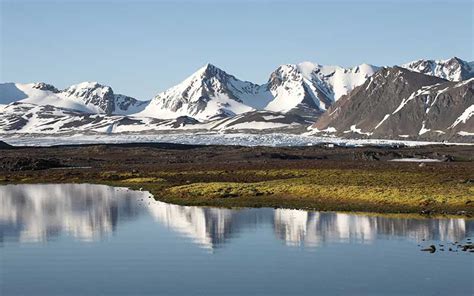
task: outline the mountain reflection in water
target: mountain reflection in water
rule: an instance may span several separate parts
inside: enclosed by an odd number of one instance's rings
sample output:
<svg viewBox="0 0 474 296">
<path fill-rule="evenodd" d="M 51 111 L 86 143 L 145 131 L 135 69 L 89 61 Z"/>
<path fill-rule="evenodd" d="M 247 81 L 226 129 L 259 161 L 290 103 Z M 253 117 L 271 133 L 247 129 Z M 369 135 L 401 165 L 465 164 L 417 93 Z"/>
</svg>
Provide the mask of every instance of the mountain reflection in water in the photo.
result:
<svg viewBox="0 0 474 296">
<path fill-rule="evenodd" d="M 154 220 L 181 235 L 189 238 L 199 246 L 207 248 L 215 248 L 221 246 L 246 229 L 256 229 L 265 225 L 274 231 L 277 238 L 292 246 L 316 246 L 331 242 L 348 242 L 369 243 L 382 236 L 386 239 L 395 239 L 402 238 L 416 241 L 425 240 L 459 241 L 466 237 L 473 228 L 473 221 L 461 219 L 428 219 L 394 218 L 326 212 L 314 212 L 286 209 L 242 209 L 236 210 L 174 205 L 152 200 L 148 192 L 132 191 L 125 188 L 116 188 L 103 185 L 77 184 L 48 184 L 46 185 L 12 185 L 0 186 L 0 243 L 9 240 L 24 242 L 29 241 L 46 241 L 65 234 L 80 240 L 93 241 L 112 233 L 122 224 L 148 214 Z"/>
</svg>

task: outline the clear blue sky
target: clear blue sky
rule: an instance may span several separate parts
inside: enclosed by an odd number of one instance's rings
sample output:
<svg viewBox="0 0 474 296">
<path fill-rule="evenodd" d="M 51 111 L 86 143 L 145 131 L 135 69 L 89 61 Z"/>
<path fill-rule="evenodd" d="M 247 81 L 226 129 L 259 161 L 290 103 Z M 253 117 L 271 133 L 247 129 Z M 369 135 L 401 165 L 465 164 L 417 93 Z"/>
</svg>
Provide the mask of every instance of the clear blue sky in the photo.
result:
<svg viewBox="0 0 474 296">
<path fill-rule="evenodd" d="M 474 60 L 473 27 L 473 1 L 465 1 L 334 1 L 330 2 L 316 1 L 179 1 L 172 2 L 144 1 L 48 1 L 15 1 L 1 0 L 1 82 L 27 82 L 42 81 L 54 84 L 60 88 L 83 81 L 97 81 L 112 86 L 117 93 L 122 93 L 142 99 L 149 99 L 155 94 L 179 82 L 209 61 L 242 79 L 262 84 L 279 64 L 310 61 L 322 64 L 337 64 L 343 66 L 353 66 L 364 62 L 379 65 L 393 65 L 421 58 L 442 59 L 457 56 L 469 61 Z"/>
</svg>

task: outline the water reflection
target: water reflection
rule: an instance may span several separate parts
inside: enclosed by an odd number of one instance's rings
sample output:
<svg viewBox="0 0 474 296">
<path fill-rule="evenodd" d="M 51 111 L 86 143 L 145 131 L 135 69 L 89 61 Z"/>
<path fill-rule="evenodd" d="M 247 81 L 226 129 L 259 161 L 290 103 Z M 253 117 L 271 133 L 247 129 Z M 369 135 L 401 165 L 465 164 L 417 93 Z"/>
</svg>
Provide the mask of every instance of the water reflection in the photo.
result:
<svg viewBox="0 0 474 296">
<path fill-rule="evenodd" d="M 149 215 L 158 223 L 164 225 L 181 235 L 187 237 L 200 246 L 208 248 L 217 248 L 245 230 L 266 226 L 274 231 L 277 238 L 292 246 L 316 246 L 330 242 L 347 242 L 370 243 L 378 238 L 395 239 L 459 241 L 471 233 L 473 228 L 473 222 L 462 219 L 405 219 L 335 213 L 326 213 L 284 209 L 248 209 L 236 210 L 181 206 L 152 201 L 147 192 L 131 191 L 124 188 L 116 188 L 100 185 L 74 184 L 52 184 L 48 185 L 14 185 L 0 186 L 0 243 L 5 240 L 32 241 L 45 241 L 64 234 L 83 240 L 95 240 L 116 230 L 118 224 L 135 219 L 143 215 Z"/>
<path fill-rule="evenodd" d="M 238 234 L 244 229 L 255 228 L 266 223 L 270 223 L 273 218 L 274 209 L 251 209 L 235 210 L 215 208 L 180 206 L 157 201 L 148 205 L 148 209 L 154 218 L 159 222 L 164 224 L 174 231 L 192 239 L 196 243 L 201 246 L 207 248 L 216 248 L 223 244 L 230 238 Z"/>
<path fill-rule="evenodd" d="M 407 238 L 416 241 L 427 240 L 458 241 L 466 237 L 466 236 L 473 226 L 472 222 L 461 219 L 424 219 L 390 218 L 378 216 L 352 215 L 353 214 L 318 212 L 309 212 L 297 210 L 277 209 L 274 216 L 274 223 L 275 231 L 278 237 L 290 245 L 309 245 L 316 246 L 326 242 L 352 242 L 369 243 L 382 236 L 386 239 L 395 238 Z"/>
<path fill-rule="evenodd" d="M 14 185 L 0 186 L 0 241 L 3 242 L 5 238 L 21 241 L 43 241 L 51 239 L 59 235 L 63 232 L 81 240 L 91 241 L 115 230 L 119 221 L 133 219 L 143 212 L 136 202 L 150 194 L 143 192 L 135 192 L 122 188 L 115 188 L 99 185 L 69 184 L 49 184 L 47 185 Z"/>
</svg>

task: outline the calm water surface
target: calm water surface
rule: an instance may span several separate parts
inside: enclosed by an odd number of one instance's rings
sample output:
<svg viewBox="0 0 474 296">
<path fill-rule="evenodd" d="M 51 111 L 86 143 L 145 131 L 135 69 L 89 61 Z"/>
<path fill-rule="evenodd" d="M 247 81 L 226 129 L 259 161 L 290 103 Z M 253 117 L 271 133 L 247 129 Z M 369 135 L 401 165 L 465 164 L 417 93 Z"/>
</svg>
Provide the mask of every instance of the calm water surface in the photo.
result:
<svg viewBox="0 0 474 296">
<path fill-rule="evenodd" d="M 99 185 L 76 184 L 16 185 L 0 186 L 0 295 L 313 295 L 357 295 L 362 294 L 387 295 L 473 295 L 474 254 L 465 252 L 438 251 L 432 254 L 420 251 L 422 246 L 445 244 L 456 241 L 466 242 L 474 233 L 474 221 L 460 219 L 401 219 L 371 216 L 278 209 L 247 209 L 235 210 L 180 206 L 154 201 L 148 193 Z"/>
</svg>

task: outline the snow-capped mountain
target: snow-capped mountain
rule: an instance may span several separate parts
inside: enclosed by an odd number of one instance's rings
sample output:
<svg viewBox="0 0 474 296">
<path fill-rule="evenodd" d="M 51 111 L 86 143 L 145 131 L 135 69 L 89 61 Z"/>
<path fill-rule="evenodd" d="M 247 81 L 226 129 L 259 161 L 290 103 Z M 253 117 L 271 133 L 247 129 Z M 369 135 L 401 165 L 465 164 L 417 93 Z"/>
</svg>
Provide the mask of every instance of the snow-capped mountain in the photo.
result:
<svg viewBox="0 0 474 296">
<path fill-rule="evenodd" d="M 252 111 L 256 108 L 261 108 L 266 105 L 271 98 L 266 94 L 261 92 L 261 87 L 250 82 L 242 81 L 211 64 L 207 64 L 185 80 L 179 84 L 155 96 L 145 110 L 137 115 L 164 119 L 175 118 L 179 116 L 189 116 L 203 121 L 218 117 L 226 117 L 247 112 Z"/>
<path fill-rule="evenodd" d="M 62 91 L 49 84 L 43 83 L 19 84 L 21 83 L 4 83 L 0 84 L 0 104 L 8 104 L 14 102 L 18 102 L 43 106 L 49 105 L 60 108 L 70 109 L 87 113 L 110 114 L 130 114 L 138 112 L 144 109 L 148 102 L 139 101 L 130 97 L 114 93 L 111 87 L 102 85 L 96 82 L 84 82 L 79 84 L 71 86 Z"/>
<path fill-rule="evenodd" d="M 471 118 L 474 113 L 474 78 L 460 82 L 451 82 L 444 79 L 415 72 L 399 67 L 381 69 L 365 83 L 334 104 L 314 125 L 315 133 L 329 133 L 340 136 L 386 138 L 394 139 L 399 138 L 434 140 L 460 138 L 474 135 L 474 119 Z"/>
<path fill-rule="evenodd" d="M 406 64 L 400 67 L 379 68 L 366 63 L 350 69 L 337 66 L 324 66 L 308 62 L 280 66 L 271 74 L 267 83 L 260 85 L 241 80 L 208 63 L 181 83 L 159 94 L 150 101 L 140 101 L 124 95 L 115 94 L 111 87 L 94 82 L 85 82 L 60 90 L 53 86 L 45 83 L 22 84 L 18 83 L 0 83 L 0 134 L 31 133 L 47 134 L 66 133 L 143 133 L 181 131 L 186 130 L 210 132 L 242 131 L 259 133 L 263 130 L 269 132 L 302 133 L 315 121 L 312 133 L 323 135 L 329 134 L 341 137 L 402 138 L 429 140 L 451 140 L 470 141 L 474 136 L 474 95 L 473 64 L 456 58 L 444 61 L 423 60 Z"/>
<path fill-rule="evenodd" d="M 428 75 L 439 77 L 451 81 L 457 81 L 466 80 L 474 77 L 474 62 L 467 62 L 460 59 L 454 56 L 453 58 L 445 60 L 426 60 L 422 59 L 401 65 L 401 67 L 417 72 L 422 73 Z"/>
<path fill-rule="evenodd" d="M 325 111 L 336 101 L 342 96 L 348 93 L 357 86 L 363 84 L 367 78 L 374 74 L 378 69 L 378 67 L 366 64 L 347 69 L 337 66 L 324 66 L 308 62 L 304 62 L 296 65 L 291 64 L 281 66 L 271 74 L 269 81 L 265 87 L 271 94 L 274 99 L 264 108 L 271 111 L 284 112 L 299 110 L 308 112 L 312 110 L 314 116 Z"/>
<path fill-rule="evenodd" d="M 150 104 L 139 116 L 146 116 L 158 118 L 174 118 L 178 116 L 190 116 L 202 121 L 217 117 L 226 117 L 251 111 L 264 109 L 270 111 L 303 115 L 310 118 L 314 118 L 325 110 L 336 100 L 349 92 L 355 87 L 365 82 L 378 68 L 373 66 L 364 64 L 350 69 L 334 66 L 324 66 L 306 62 L 295 65 L 282 65 L 272 73 L 267 84 L 259 85 L 240 80 L 213 65 L 208 64 L 199 70 L 184 81 L 168 90 L 157 95 Z"/>
</svg>

